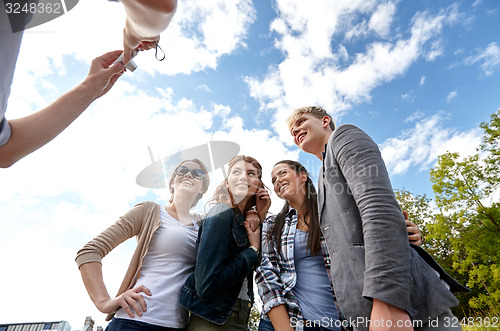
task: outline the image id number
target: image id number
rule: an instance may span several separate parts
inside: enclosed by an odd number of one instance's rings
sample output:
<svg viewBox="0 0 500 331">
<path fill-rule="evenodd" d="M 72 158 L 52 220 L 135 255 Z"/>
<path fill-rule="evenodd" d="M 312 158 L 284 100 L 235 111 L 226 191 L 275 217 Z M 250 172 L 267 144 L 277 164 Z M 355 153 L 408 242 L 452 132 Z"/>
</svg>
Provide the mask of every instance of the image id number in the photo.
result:
<svg viewBox="0 0 500 331">
<path fill-rule="evenodd" d="M 444 317 L 444 327 L 452 327 L 450 328 L 457 327 L 495 327 L 493 328 L 499 327 L 500 323 L 499 317 L 465 317 L 460 320 L 455 317 Z"/>
<path fill-rule="evenodd" d="M 58 1 L 57 3 L 33 3 L 27 4 L 29 3 L 20 4 L 22 3 L 5 3 L 6 9 L 6 13 L 9 14 L 31 13 L 32 14 L 38 13 L 43 14 L 41 13 L 52 14 L 61 14 L 61 5 Z"/>
</svg>

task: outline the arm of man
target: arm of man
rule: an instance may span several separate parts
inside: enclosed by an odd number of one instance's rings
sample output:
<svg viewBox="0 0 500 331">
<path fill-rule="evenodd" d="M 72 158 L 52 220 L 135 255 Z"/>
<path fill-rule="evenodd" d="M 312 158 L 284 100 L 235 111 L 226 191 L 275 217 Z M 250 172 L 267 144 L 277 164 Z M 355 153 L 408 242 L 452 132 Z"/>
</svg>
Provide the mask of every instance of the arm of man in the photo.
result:
<svg viewBox="0 0 500 331">
<path fill-rule="evenodd" d="M 7 168 L 22 158 L 48 143 L 58 135 L 76 119 L 95 100 L 109 91 L 120 76 L 124 69 L 121 63 L 111 66 L 113 62 L 121 53 L 121 51 L 113 51 L 105 54 L 93 60 L 87 77 L 82 83 L 47 107 L 31 115 L 21 118 L 8 121 L 12 132 L 10 138 L 6 144 L 0 147 L 0 167 Z"/>
<path fill-rule="evenodd" d="M 159 34 L 167 28 L 176 10 L 177 0 L 121 0 L 124 6 L 127 16 L 125 27 L 123 32 L 124 36 L 124 63 L 127 63 L 131 58 L 131 52 L 141 46 L 142 51 L 155 47 L 154 43 L 159 41 Z"/>
<path fill-rule="evenodd" d="M 391 320 L 395 326 L 398 321 L 404 322 L 410 318 L 406 312 L 410 310 L 410 256 L 407 232 L 403 215 L 395 198 L 388 174 L 377 145 L 365 132 L 352 125 L 344 125 L 337 128 L 334 132 L 333 152 L 347 183 L 358 208 L 362 223 L 365 251 L 365 266 L 363 296 L 373 300 L 371 321 Z M 382 323 L 377 324 L 382 327 Z"/>
</svg>

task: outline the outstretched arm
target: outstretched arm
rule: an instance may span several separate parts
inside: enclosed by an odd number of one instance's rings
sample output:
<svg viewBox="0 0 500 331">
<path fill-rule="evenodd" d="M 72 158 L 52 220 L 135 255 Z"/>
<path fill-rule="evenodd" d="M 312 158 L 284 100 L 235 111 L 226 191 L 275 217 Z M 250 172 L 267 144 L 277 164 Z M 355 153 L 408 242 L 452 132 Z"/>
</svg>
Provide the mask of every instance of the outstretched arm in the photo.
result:
<svg viewBox="0 0 500 331">
<path fill-rule="evenodd" d="M 36 150 L 49 142 L 58 135 L 67 127 L 95 100 L 109 91 L 120 76 L 124 69 L 122 64 L 111 65 L 116 58 L 121 54 L 121 51 L 113 51 L 105 54 L 93 60 L 87 78 L 80 84 L 72 90 L 62 96 L 49 106 L 33 114 L 19 119 L 9 120 L 9 124 L 12 131 L 9 141 L 4 145 L 0 147 L 0 168 L 7 168 L 22 158 Z"/>
<path fill-rule="evenodd" d="M 133 50 L 145 50 L 155 47 L 154 43 L 159 41 L 159 34 L 167 28 L 176 10 L 177 0 L 121 0 L 125 8 L 127 16 L 124 31 L 124 63 L 127 63 L 131 58 L 131 54 Z"/>
</svg>

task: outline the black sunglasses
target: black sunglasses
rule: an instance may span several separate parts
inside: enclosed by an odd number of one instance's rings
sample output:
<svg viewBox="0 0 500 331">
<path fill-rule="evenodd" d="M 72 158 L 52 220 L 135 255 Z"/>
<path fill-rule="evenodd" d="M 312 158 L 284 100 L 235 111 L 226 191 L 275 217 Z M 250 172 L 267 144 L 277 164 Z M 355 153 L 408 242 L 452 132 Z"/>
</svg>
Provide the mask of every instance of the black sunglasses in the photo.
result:
<svg viewBox="0 0 500 331">
<path fill-rule="evenodd" d="M 188 167 L 184 166 L 180 165 L 182 166 L 178 166 L 175 170 L 175 174 L 179 176 L 183 176 L 190 172 L 193 178 L 200 180 L 201 180 L 205 177 L 206 173 L 203 170 L 199 169 L 189 169 Z"/>
</svg>

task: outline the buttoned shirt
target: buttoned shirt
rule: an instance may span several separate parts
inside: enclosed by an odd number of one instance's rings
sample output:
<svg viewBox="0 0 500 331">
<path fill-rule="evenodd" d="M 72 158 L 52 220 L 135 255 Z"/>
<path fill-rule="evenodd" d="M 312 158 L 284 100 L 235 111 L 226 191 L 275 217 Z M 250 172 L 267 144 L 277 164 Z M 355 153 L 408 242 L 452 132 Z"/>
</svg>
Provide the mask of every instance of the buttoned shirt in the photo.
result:
<svg viewBox="0 0 500 331">
<path fill-rule="evenodd" d="M 271 240 L 269 231 L 272 229 L 275 219 L 275 215 L 269 217 L 264 221 L 262 230 L 261 259 L 261 263 L 256 272 L 256 276 L 255 280 L 258 287 L 258 291 L 263 303 L 261 318 L 269 321 L 267 314 L 271 309 L 285 303 L 291 323 L 295 325 L 295 330 L 299 331 L 303 330 L 303 318 L 297 297 L 293 294 L 293 289 L 296 283 L 296 273 L 294 259 L 294 249 L 295 235 L 298 219 L 296 210 L 291 207 L 285 217 L 285 221 L 281 234 L 281 253 L 278 253 L 275 240 Z M 328 252 L 324 238 L 321 236 L 320 244 L 325 266 L 331 285 L 330 272 L 331 261 Z M 335 297 L 332 286 L 332 293 L 335 301 Z M 340 311 L 338 311 L 338 316 L 341 316 Z"/>
</svg>

